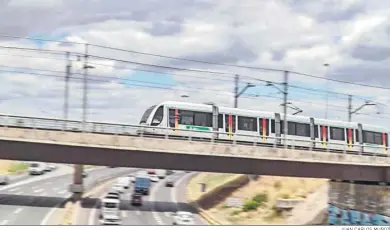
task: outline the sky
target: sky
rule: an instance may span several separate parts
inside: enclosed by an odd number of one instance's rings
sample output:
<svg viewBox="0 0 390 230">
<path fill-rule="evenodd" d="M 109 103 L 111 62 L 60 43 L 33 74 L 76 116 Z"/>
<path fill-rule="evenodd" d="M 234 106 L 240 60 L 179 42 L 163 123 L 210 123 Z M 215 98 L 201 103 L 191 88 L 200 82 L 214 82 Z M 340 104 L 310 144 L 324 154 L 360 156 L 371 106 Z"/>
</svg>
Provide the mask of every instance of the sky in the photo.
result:
<svg viewBox="0 0 390 230">
<path fill-rule="evenodd" d="M 389 103 L 390 84 L 388 80 L 390 49 L 390 2 L 383 0 L 368 1 L 348 0 L 320 0 L 316 1 L 296 0 L 248 0 L 244 1 L 222 0 L 145 0 L 135 3 L 123 0 L 104 1 L 100 0 L 83 1 L 77 0 L 0 0 L 0 14 L 4 20 L 0 21 L 0 113 L 27 116 L 63 118 L 65 72 L 67 61 L 65 53 L 70 51 L 71 75 L 69 83 L 69 119 L 80 120 L 82 116 L 83 87 L 82 83 L 84 43 L 88 43 L 88 62 L 93 68 L 88 70 L 87 120 L 134 124 L 138 123 L 144 111 L 152 105 L 168 100 L 202 103 L 213 102 L 221 106 L 233 107 L 234 75 L 240 75 L 240 89 L 250 82 L 256 86 L 245 91 L 238 101 L 238 108 L 282 112 L 282 84 L 285 69 L 289 71 L 289 102 L 303 111 L 300 115 L 325 118 L 326 110 L 328 119 L 348 121 L 348 95 L 352 95 L 353 109 L 357 108 L 368 100 L 375 102 L 375 106 L 367 106 L 351 117 L 353 121 L 390 127 L 386 121 L 390 114 Z M 266 86 L 266 81 L 274 82 L 276 87 Z M 324 78 L 355 84 L 350 84 L 324 80 Z M 281 71 L 265 71 L 256 68 L 275 69 Z M 22 39 L 16 37 L 28 37 L 36 40 Z M 206 64 L 206 62 L 219 63 L 223 65 Z M 241 68 L 236 65 L 255 68 Z M 287 113 L 295 113 L 292 108 Z M 201 62 L 185 61 L 189 59 Z"/>
</svg>

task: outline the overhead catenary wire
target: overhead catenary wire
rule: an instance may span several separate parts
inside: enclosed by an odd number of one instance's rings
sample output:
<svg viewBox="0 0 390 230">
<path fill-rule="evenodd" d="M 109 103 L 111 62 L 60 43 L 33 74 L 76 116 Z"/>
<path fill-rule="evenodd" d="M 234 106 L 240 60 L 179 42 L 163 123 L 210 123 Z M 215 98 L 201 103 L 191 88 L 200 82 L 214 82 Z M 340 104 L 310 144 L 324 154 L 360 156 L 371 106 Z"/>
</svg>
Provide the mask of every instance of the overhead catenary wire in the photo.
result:
<svg viewBox="0 0 390 230">
<path fill-rule="evenodd" d="M 175 57 L 165 55 L 149 53 L 132 50 L 118 48 L 100 45 L 88 43 L 90 46 L 108 49 L 120 51 L 133 53 L 151 56 L 166 58 L 171 59 L 182 60 L 190 62 L 194 62 L 207 64 L 214 65 L 226 66 L 257 70 L 266 71 L 280 72 L 289 71 L 290 73 L 308 77 L 341 83 L 354 85 L 379 89 L 390 90 L 390 87 L 379 86 L 353 82 L 323 77 L 310 74 L 303 73 L 291 70 L 284 69 L 266 68 L 262 67 L 246 66 L 229 64 L 212 62 L 198 60 Z M 10 35 L 0 34 L 0 37 L 4 37 L 18 39 L 22 39 L 40 41 L 54 42 L 68 44 L 74 44 L 83 45 L 87 43 L 78 42 L 62 41 L 50 39 L 43 39 L 26 37 Z"/>
<path fill-rule="evenodd" d="M 160 68 L 178 71 L 187 71 L 191 72 L 212 74 L 223 75 L 223 77 L 233 77 L 234 74 L 230 73 L 217 72 L 213 71 L 202 70 L 182 68 L 160 65 L 138 62 L 105 57 L 94 55 L 89 55 L 90 57 L 94 57 L 98 59 L 108 60 L 112 61 L 125 63 L 130 64 L 145 66 L 156 68 Z M 42 49 L 21 47 L 5 46 L 0 46 L 0 48 L 21 50 L 43 52 L 43 53 L 59 55 L 65 55 L 65 51 L 59 51 L 47 49 Z M 306 90 L 322 92 L 326 93 L 337 94 L 347 96 L 349 94 L 311 88 L 307 88 L 300 86 L 289 84 L 289 87 L 301 89 Z M 270 81 L 250 76 L 245 76 L 239 75 L 245 79 L 249 79 L 262 82 L 270 82 Z M 153 72 L 158 73 L 157 71 L 147 70 L 141 70 L 132 68 L 133 70 L 146 72 Z M 78 56 L 82 56 L 83 54 L 76 52 L 69 52 L 72 54 Z M 362 97 L 358 97 L 353 95 L 355 97 L 363 100 L 368 101 L 368 99 Z M 376 102 L 372 100 L 369 100 L 381 105 L 386 106 L 388 105 L 382 103 Z M 203 77 L 197 76 L 186 76 L 188 77 L 201 78 Z M 64 59 L 44 58 L 45 59 L 63 60 Z M 319 79 L 329 80 L 328 78 L 318 77 Z M 383 89 L 390 90 L 390 88 L 380 87 Z M 293 71 L 289 72 L 297 74 L 301 74 Z M 281 84 L 283 83 L 271 82 L 274 84 Z M 99 65 L 105 65 L 100 63 L 93 63 Z M 168 73 L 174 75 L 176 73 Z M 32 57 L 35 58 L 42 58 L 40 57 Z M 303 74 L 304 75 L 307 76 L 307 74 Z M 316 75 L 312 77 L 317 77 Z M 350 84 L 355 84 L 354 82 Z M 224 81 L 228 81 L 227 79 Z M 123 67 L 120 68 L 123 69 Z"/>
<path fill-rule="evenodd" d="M 64 73 L 63 71 L 47 70 L 35 68 L 20 67 L 14 66 L 10 66 L 0 65 L 0 67 L 11 68 L 19 68 L 27 70 L 37 71 L 41 71 L 57 73 Z M 176 74 L 172 74 L 172 75 L 177 76 L 182 76 L 199 79 L 213 80 L 217 80 L 230 82 L 230 80 L 224 79 L 220 79 L 210 78 L 199 76 L 193 76 Z M 122 80 L 125 78 L 118 77 L 106 76 L 93 74 L 89 76 L 94 77 L 99 77 L 110 78 L 118 80 Z M 290 86 L 294 88 L 309 90 L 311 91 L 315 91 L 324 92 L 320 90 L 319 90 L 301 87 L 293 85 Z M 145 70 L 137 69 L 133 69 L 131 70 L 136 70 L 142 72 L 151 72 L 161 74 L 167 74 L 163 72 Z M 154 84 L 157 84 L 154 82 L 148 82 L 136 80 L 132 80 L 130 81 Z M 169 85 L 162 83 L 160 85 L 171 86 L 173 85 Z M 93 65 L 98 63 L 89 62 Z M 268 81 L 264 80 L 264 82 L 270 82 Z M 81 74 L 79 73 L 73 73 L 76 74 Z M 278 83 L 272 82 L 276 84 Z M 332 93 L 337 93 L 335 92 L 334 92 Z"/>
<path fill-rule="evenodd" d="M 139 87 L 160 89 L 169 90 L 178 90 L 174 88 L 177 85 L 171 85 L 159 83 L 150 82 L 146 81 L 141 81 L 125 79 L 119 79 L 125 81 L 120 83 L 116 82 L 117 83 L 123 85 Z M 209 91 L 214 92 L 221 95 L 229 95 L 232 93 L 224 91 L 213 89 L 209 89 L 199 88 L 184 86 L 189 91 L 193 91 L 197 92 L 202 91 Z M 7 72 L 24 74 L 28 74 L 41 76 L 45 76 L 59 78 L 63 79 L 65 77 L 61 75 L 48 74 L 19 71 L 2 71 Z M 280 100 L 282 98 L 277 96 L 268 95 L 254 94 L 244 93 L 243 96 L 245 98 L 252 99 L 260 97 L 276 99 Z M 89 79 L 89 81 L 96 82 L 103 82 L 107 83 L 114 82 L 111 80 L 93 79 Z M 294 102 L 298 102 L 308 104 L 313 104 L 313 101 L 308 101 L 295 99 L 290 101 Z M 143 85 L 131 83 L 126 83 L 128 82 L 146 83 L 153 84 L 157 85 Z M 72 75 L 71 79 L 82 80 L 82 77 L 73 77 Z M 344 108 L 343 106 L 331 105 L 331 107 L 338 108 Z M 320 103 L 316 103 L 316 105 L 323 105 Z M 61 71 L 56 71 L 57 74 Z M 339 110 L 342 111 L 348 111 L 346 110 Z M 107 77 L 110 78 L 112 77 Z"/>
</svg>

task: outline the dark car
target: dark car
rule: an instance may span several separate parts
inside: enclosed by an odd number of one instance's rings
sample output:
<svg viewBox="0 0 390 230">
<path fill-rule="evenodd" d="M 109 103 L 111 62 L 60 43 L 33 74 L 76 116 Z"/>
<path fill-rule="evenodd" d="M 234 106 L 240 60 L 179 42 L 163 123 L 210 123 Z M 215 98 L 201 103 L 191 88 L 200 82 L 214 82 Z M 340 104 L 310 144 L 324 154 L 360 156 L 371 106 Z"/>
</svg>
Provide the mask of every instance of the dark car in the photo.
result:
<svg viewBox="0 0 390 230">
<path fill-rule="evenodd" d="M 173 181 L 166 181 L 165 186 L 168 187 L 174 187 L 174 185 Z"/>
<path fill-rule="evenodd" d="M 136 193 L 135 192 L 132 196 L 131 203 L 134 206 L 141 206 L 142 204 L 142 194 Z"/>
</svg>

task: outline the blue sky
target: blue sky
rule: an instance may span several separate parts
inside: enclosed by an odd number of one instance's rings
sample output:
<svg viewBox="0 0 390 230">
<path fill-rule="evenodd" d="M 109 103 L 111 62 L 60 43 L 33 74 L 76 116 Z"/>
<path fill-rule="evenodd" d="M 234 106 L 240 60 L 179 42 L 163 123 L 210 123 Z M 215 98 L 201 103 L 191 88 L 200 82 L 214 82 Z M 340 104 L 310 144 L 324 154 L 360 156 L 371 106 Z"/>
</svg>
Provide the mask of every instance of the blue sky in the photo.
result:
<svg viewBox="0 0 390 230">
<path fill-rule="evenodd" d="M 37 33 L 27 36 L 34 39 L 52 40 L 59 41 L 64 40 L 68 35 L 69 37 L 69 33 L 58 33 L 60 34 L 51 33 L 47 34 L 43 33 Z M 46 41 L 32 40 L 31 40 L 35 45 L 39 47 L 43 47 L 47 42 Z"/>
</svg>

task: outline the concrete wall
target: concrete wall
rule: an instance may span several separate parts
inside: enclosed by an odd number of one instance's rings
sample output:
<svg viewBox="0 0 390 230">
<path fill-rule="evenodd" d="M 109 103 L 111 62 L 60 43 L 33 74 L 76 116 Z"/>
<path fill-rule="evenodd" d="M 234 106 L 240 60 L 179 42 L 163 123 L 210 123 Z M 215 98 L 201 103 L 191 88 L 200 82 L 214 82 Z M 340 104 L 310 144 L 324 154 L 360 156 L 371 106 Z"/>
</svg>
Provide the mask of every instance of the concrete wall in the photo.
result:
<svg viewBox="0 0 390 230">
<path fill-rule="evenodd" d="M 339 182 L 331 181 L 329 184 L 328 225 L 390 225 L 390 189 L 389 185 L 380 185 L 371 183 L 371 184 L 360 182 L 353 183 L 349 182 Z"/>
</svg>

